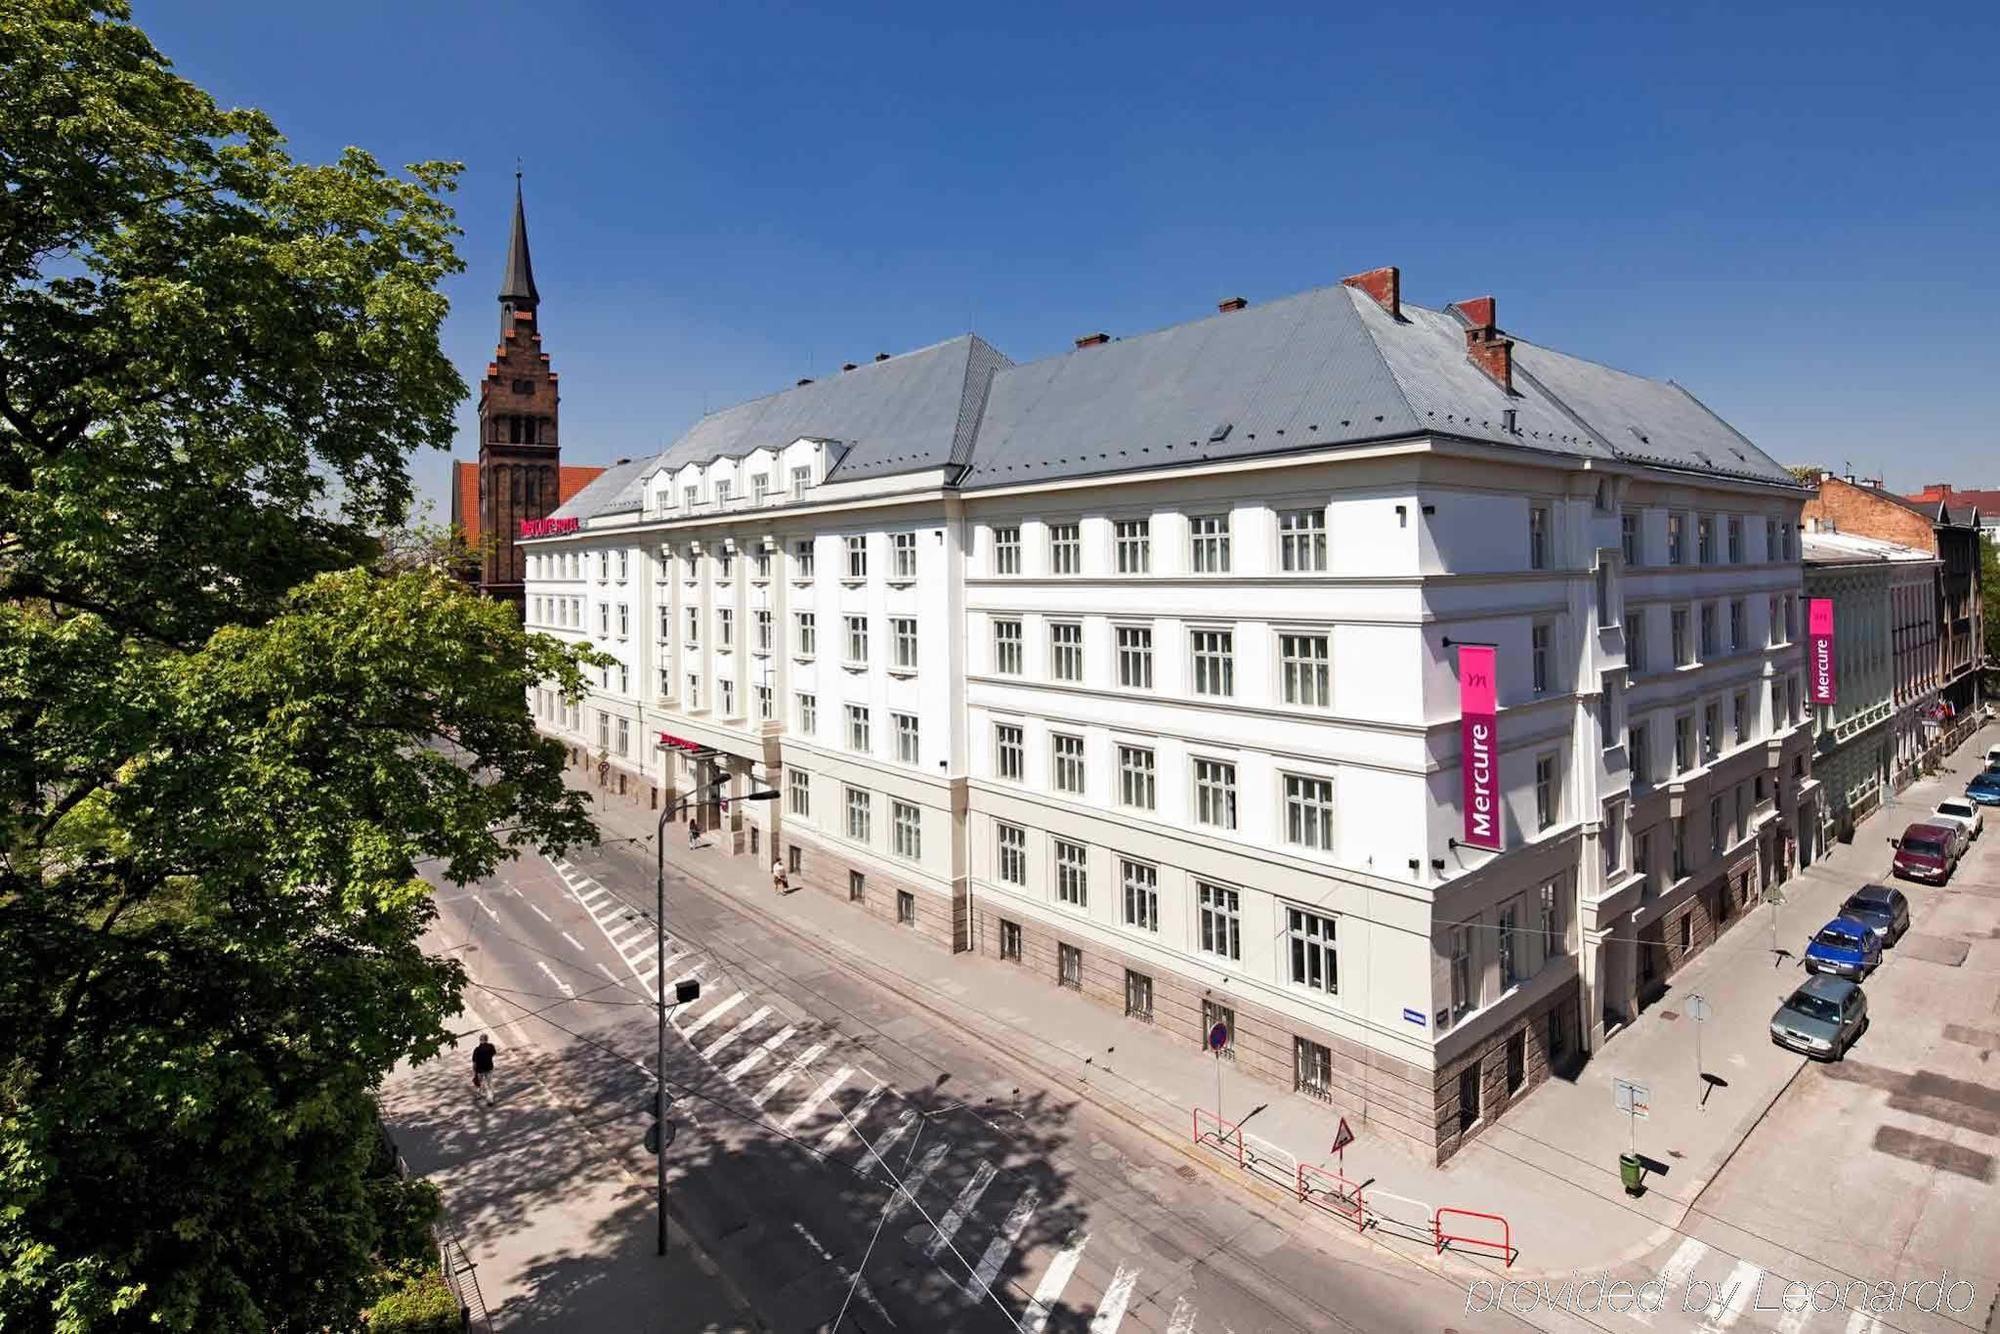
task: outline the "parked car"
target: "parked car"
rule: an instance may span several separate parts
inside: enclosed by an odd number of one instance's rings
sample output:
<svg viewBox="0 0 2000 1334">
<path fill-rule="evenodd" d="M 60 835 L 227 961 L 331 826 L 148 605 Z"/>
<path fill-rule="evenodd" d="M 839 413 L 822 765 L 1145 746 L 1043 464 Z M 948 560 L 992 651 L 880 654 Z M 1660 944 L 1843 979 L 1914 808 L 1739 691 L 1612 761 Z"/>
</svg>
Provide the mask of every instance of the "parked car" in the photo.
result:
<svg viewBox="0 0 2000 1334">
<path fill-rule="evenodd" d="M 1965 794 L 1968 799 L 1979 805 L 2000 805 L 2000 770 L 1989 770 L 1973 777 L 1968 783 Z"/>
<path fill-rule="evenodd" d="M 1868 1021 L 1866 1000 L 1860 985 L 1848 979 L 1816 975 L 1805 981 L 1774 1013 L 1768 1030 L 1774 1043 L 1816 1058 L 1831 1060 L 1840 1058 L 1867 1027 Z"/>
<path fill-rule="evenodd" d="M 1899 890 L 1890 886 L 1871 884 L 1862 887 L 1849 897 L 1840 909 L 1840 916 L 1866 924 L 1878 937 L 1885 948 L 1893 945 L 1910 926 L 1909 899 Z"/>
<path fill-rule="evenodd" d="M 1806 947 L 1803 963 L 1808 973 L 1827 973 L 1861 980 L 1881 964 L 1882 942 L 1866 922 L 1842 917 L 1829 922 L 1816 933 Z"/>
<path fill-rule="evenodd" d="M 1985 755 L 1985 763 L 1988 771 L 2000 766 L 2000 744 L 1988 748 Z"/>
<path fill-rule="evenodd" d="M 1950 798 L 1938 802 L 1928 817 L 1934 823 L 1949 823 L 1961 826 L 1965 829 L 1968 841 L 1978 838 L 1983 831 L 1983 815 L 1977 803 L 1964 798 Z"/>
<path fill-rule="evenodd" d="M 1941 885 L 1947 882 L 1956 864 L 1956 831 L 1924 822 L 1909 825 L 1900 838 L 1888 840 L 1896 850 L 1892 865 L 1894 874 L 1903 878 Z"/>
<path fill-rule="evenodd" d="M 1934 812 L 1924 817 L 1924 823 L 1931 825 L 1943 830 L 1949 835 L 1951 857 L 1954 864 L 1963 857 L 1970 847 L 1970 832 L 1963 824 L 1957 821 L 1940 818 Z"/>
</svg>

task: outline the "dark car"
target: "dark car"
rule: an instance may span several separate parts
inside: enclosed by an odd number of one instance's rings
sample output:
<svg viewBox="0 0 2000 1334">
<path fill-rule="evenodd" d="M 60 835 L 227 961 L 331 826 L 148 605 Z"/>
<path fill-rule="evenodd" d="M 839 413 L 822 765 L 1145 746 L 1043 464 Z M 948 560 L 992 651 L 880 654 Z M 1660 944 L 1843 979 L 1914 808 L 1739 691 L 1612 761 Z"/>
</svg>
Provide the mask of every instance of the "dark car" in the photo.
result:
<svg viewBox="0 0 2000 1334">
<path fill-rule="evenodd" d="M 1828 973 L 1860 980 L 1881 963 L 1881 940 L 1866 923 L 1839 917 L 1823 926 L 1806 946 L 1803 965 L 1809 973 Z"/>
<path fill-rule="evenodd" d="M 1902 878 L 1942 885 L 1949 879 L 1955 863 L 1956 832 L 1939 826 L 1917 823 L 1909 826 L 1900 839 L 1889 840 L 1896 849 L 1892 865 L 1894 874 Z"/>
<path fill-rule="evenodd" d="M 1964 792 L 1967 798 L 1981 805 L 2000 805 L 2000 770 L 1987 770 L 1971 779 Z"/>
<path fill-rule="evenodd" d="M 1845 901 L 1840 910 L 1840 916 L 1864 923 L 1872 929 L 1885 948 L 1893 945 L 1909 929 L 1910 917 L 1908 898 L 1899 890 L 1890 886 L 1871 884 L 1860 888 Z"/>
<path fill-rule="evenodd" d="M 1866 1000 L 1859 985 L 1847 979 L 1815 975 L 1799 987 L 1775 1012 L 1768 1028 L 1773 1042 L 1819 1059 L 1838 1059 L 1868 1025 Z"/>
</svg>

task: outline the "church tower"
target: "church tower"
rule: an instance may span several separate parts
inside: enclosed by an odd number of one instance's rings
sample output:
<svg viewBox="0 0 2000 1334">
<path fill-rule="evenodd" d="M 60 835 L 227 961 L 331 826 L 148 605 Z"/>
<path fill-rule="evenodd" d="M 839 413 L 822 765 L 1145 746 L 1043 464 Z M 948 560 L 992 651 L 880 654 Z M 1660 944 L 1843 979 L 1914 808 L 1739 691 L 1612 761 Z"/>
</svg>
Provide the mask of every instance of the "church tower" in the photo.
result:
<svg viewBox="0 0 2000 1334">
<path fill-rule="evenodd" d="M 506 271 L 499 294 L 502 316 L 499 349 L 486 371 L 479 390 L 478 525 L 483 542 L 479 582 L 485 593 L 522 605 L 526 556 L 515 547 L 520 521 L 545 518 L 559 505 L 558 381 L 542 348 L 537 319 L 539 299 L 532 272 L 519 172 Z"/>
</svg>

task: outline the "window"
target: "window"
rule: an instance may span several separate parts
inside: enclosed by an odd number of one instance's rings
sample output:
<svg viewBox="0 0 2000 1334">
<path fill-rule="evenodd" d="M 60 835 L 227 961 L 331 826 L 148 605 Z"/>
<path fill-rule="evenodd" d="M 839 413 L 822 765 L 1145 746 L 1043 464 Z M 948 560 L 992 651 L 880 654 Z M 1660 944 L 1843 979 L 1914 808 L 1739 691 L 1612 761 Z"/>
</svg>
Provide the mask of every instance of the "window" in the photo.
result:
<svg viewBox="0 0 2000 1334">
<path fill-rule="evenodd" d="M 996 823 L 996 874 L 1000 881 L 1025 888 L 1027 882 L 1026 859 L 1026 832 L 1024 828 L 1006 823 Z"/>
<path fill-rule="evenodd" d="M 1785 642 L 1790 643 L 1794 642 L 1797 636 L 1796 625 L 1796 600 L 1793 596 L 1788 594 L 1783 599 Z"/>
<path fill-rule="evenodd" d="M 1713 516 L 1701 515 L 1697 519 L 1697 563 L 1706 565 L 1715 563 L 1714 528 Z"/>
<path fill-rule="evenodd" d="M 610 605 L 606 603 L 598 603 L 599 623 L 598 632 L 601 637 L 608 637 L 610 632 L 609 625 Z"/>
<path fill-rule="evenodd" d="M 1157 869 L 1153 865 L 1121 859 L 1121 882 L 1125 925 L 1157 933 L 1158 921 Z"/>
<path fill-rule="evenodd" d="M 806 771 L 791 767 L 787 772 L 787 786 L 789 810 L 792 815 L 804 818 L 811 818 L 811 775 Z"/>
<path fill-rule="evenodd" d="M 1338 993 L 1338 967 L 1336 947 L 1336 921 L 1333 917 L 1290 906 L 1286 908 L 1287 936 L 1289 947 L 1289 979 L 1292 984 L 1333 995 Z"/>
<path fill-rule="evenodd" d="M 1058 901 L 1067 905 L 1080 908 L 1086 907 L 1088 902 L 1087 867 L 1087 850 L 1083 845 L 1055 838 L 1053 845 L 1056 873 L 1056 893 Z"/>
<path fill-rule="evenodd" d="M 1678 668 L 1692 665 L 1694 649 L 1690 629 L 1688 607 L 1671 608 L 1670 615 L 1671 645 L 1674 663 Z"/>
<path fill-rule="evenodd" d="M 915 618 L 891 617 L 890 624 L 892 639 L 892 667 L 897 670 L 915 671 L 918 663 L 917 646 L 917 622 Z"/>
<path fill-rule="evenodd" d="M 726 547 L 715 555 L 717 581 L 728 582 L 733 577 L 734 551 Z"/>
<path fill-rule="evenodd" d="M 1081 794 L 1084 790 L 1084 738 L 1075 735 L 1051 733 L 1051 744 L 1053 763 L 1053 783 L 1057 791 Z"/>
<path fill-rule="evenodd" d="M 993 540 L 994 573 L 1004 575 L 1019 574 L 1021 567 L 1020 529 L 1015 526 L 997 527 L 992 530 Z"/>
<path fill-rule="evenodd" d="M 1150 520 L 1143 519 L 1118 520 L 1114 522 L 1114 538 L 1116 571 L 1121 574 L 1144 574 L 1150 571 Z"/>
<path fill-rule="evenodd" d="M 1701 652 L 1703 660 L 1712 660 L 1720 656 L 1720 650 L 1717 611 L 1714 604 L 1705 602 L 1700 605 L 1700 634 Z"/>
<path fill-rule="evenodd" d="M 1128 969 L 1125 972 L 1125 1011 L 1127 1016 L 1149 1021 L 1153 1018 L 1153 981 L 1150 976 Z"/>
<path fill-rule="evenodd" d="M 1545 622 L 1531 626 L 1531 657 L 1533 693 L 1538 696 L 1547 694 L 1550 688 L 1552 657 L 1552 627 Z"/>
<path fill-rule="evenodd" d="M 737 717 L 735 687 L 735 681 L 724 677 L 718 684 L 720 713 L 725 719 Z"/>
<path fill-rule="evenodd" d="M 629 551 L 621 550 L 616 553 L 616 582 L 622 584 L 627 581 L 629 572 Z"/>
<path fill-rule="evenodd" d="M 733 648 L 733 610 L 729 608 L 718 608 L 716 613 L 717 621 L 717 645 L 719 649 L 728 650 Z"/>
<path fill-rule="evenodd" d="M 1081 574 L 1081 557 L 1080 524 L 1073 523 L 1052 524 L 1048 526 L 1051 573 L 1062 575 Z"/>
<path fill-rule="evenodd" d="M 768 685 L 760 684 L 754 687 L 757 704 L 757 715 L 760 721 L 770 721 L 774 716 L 772 688 Z"/>
<path fill-rule="evenodd" d="M 766 546 L 760 545 L 753 554 L 753 567 L 754 579 L 766 581 L 771 577 L 771 568 L 772 558 L 770 550 Z"/>
<path fill-rule="evenodd" d="M 1286 822 L 1286 841 L 1291 844 L 1326 851 L 1332 849 L 1332 821 L 1333 787 L 1331 780 L 1297 775 L 1285 775 L 1283 780 Z"/>
<path fill-rule="evenodd" d="M 911 764 L 919 763 L 919 725 L 917 716 L 892 712 L 891 717 L 895 737 L 896 757 L 899 762 Z"/>
<path fill-rule="evenodd" d="M 1732 698 L 1732 709 L 1733 731 L 1735 744 L 1742 745 L 1751 739 L 1747 691 L 1737 691 Z"/>
<path fill-rule="evenodd" d="M 1779 537 L 1779 526 L 1776 520 L 1766 519 L 1766 560 L 1774 562 L 1780 559 L 1781 553 Z"/>
<path fill-rule="evenodd" d="M 1558 822 L 1560 793 L 1557 783 L 1558 771 L 1558 755 L 1554 752 L 1547 752 L 1537 757 L 1535 764 L 1535 798 L 1538 831 L 1546 831 Z"/>
<path fill-rule="evenodd" d="M 629 755 L 630 747 L 630 718 L 620 717 L 616 721 L 616 728 L 614 753 L 622 757 Z"/>
<path fill-rule="evenodd" d="M 1511 1095 L 1518 1092 L 1525 1082 L 1525 1031 L 1513 1033 L 1507 1041 L 1505 1075 L 1507 1093 Z"/>
<path fill-rule="evenodd" d="M 691 673 L 686 677 L 685 707 L 691 711 L 700 709 L 700 677 L 696 674 Z"/>
<path fill-rule="evenodd" d="M 1150 690 L 1153 685 L 1152 646 L 1152 630 L 1146 627 L 1118 627 L 1115 633 L 1116 637 L 1119 684 L 1128 688 Z"/>
<path fill-rule="evenodd" d="M 1233 960 L 1241 960 L 1240 894 L 1238 890 L 1197 880 L 1199 946 L 1202 951 Z"/>
<path fill-rule="evenodd" d="M 1459 925 L 1448 928 L 1446 939 L 1449 979 L 1449 1018 L 1454 1024 L 1478 1006 L 1479 994 L 1475 988 L 1471 954 L 1471 930 L 1469 926 Z"/>
<path fill-rule="evenodd" d="M 662 645 L 671 641 L 671 607 L 662 604 L 658 609 L 658 625 L 657 638 Z"/>
<path fill-rule="evenodd" d="M 1693 719 L 1691 715 L 1683 714 L 1676 717 L 1674 725 L 1675 746 L 1674 751 L 1676 774 L 1684 773 L 1695 767 L 1695 748 L 1693 730 Z"/>
<path fill-rule="evenodd" d="M 803 658 L 810 658 L 816 655 L 816 613 L 808 612 L 795 613 L 796 647 L 796 656 Z"/>
<path fill-rule="evenodd" d="M 1781 638 L 1780 599 L 1774 595 L 1768 599 L 1767 618 L 1767 646 L 1774 646 L 1782 642 Z"/>
<path fill-rule="evenodd" d="M 1082 956 L 1078 947 L 1060 943 L 1057 948 L 1058 958 L 1058 985 L 1074 990 L 1081 990 Z"/>
<path fill-rule="evenodd" d="M 865 891 L 865 873 L 855 870 L 850 870 L 848 874 L 848 885 L 850 902 L 863 902 Z"/>
<path fill-rule="evenodd" d="M 1022 623 L 1017 620 L 1001 620 L 993 622 L 994 652 L 994 668 L 997 674 L 1021 675 L 1023 671 L 1023 640 Z"/>
<path fill-rule="evenodd" d="M 1543 956 L 1544 960 L 1564 957 L 1569 953 L 1567 904 L 1562 881 L 1556 880 L 1543 884 L 1538 891 L 1538 921 L 1543 944 Z"/>
<path fill-rule="evenodd" d="M 697 647 L 699 642 L 701 623 L 700 609 L 696 606 L 688 606 L 687 611 L 687 631 L 686 642 L 689 647 Z"/>
<path fill-rule="evenodd" d="M 912 532 L 900 532 L 891 535 L 892 578 L 898 580 L 914 580 L 917 573 L 917 563 L 916 534 Z"/>
<path fill-rule="evenodd" d="M 1204 695 L 1227 697 L 1233 695 L 1233 632 L 1225 630 L 1196 630 L 1189 633 L 1192 650 L 1194 693 Z"/>
<path fill-rule="evenodd" d="M 1329 636 L 1322 634 L 1283 634 L 1279 636 L 1282 692 L 1285 703 L 1311 708 L 1330 708 L 1330 659 Z"/>
<path fill-rule="evenodd" d="M 1237 794 L 1235 765 L 1223 761 L 1196 759 L 1194 763 L 1195 812 L 1198 823 L 1224 829 L 1235 829 L 1237 821 Z"/>
<path fill-rule="evenodd" d="M 1017 782 L 1024 781 L 1025 766 L 1023 730 L 1019 725 L 1005 724 L 995 724 L 996 775 L 1003 780 Z"/>
<path fill-rule="evenodd" d="M 629 694 L 629 667 L 623 663 L 619 663 L 616 668 L 618 679 L 618 693 L 623 694 Z"/>
<path fill-rule="evenodd" d="M 1669 565 L 1682 565 L 1686 563 L 1685 522 L 1685 515 L 1680 513 L 1669 513 L 1667 517 L 1668 561 Z"/>
<path fill-rule="evenodd" d="M 793 578 L 800 581 L 812 580 L 815 573 L 815 545 L 811 539 L 797 541 L 793 547 Z"/>
<path fill-rule="evenodd" d="M 870 712 L 867 706 L 848 704 L 845 708 L 848 748 L 866 754 L 870 749 Z"/>
<path fill-rule="evenodd" d="M 1601 690 L 1598 700 L 1598 720 L 1602 749 L 1611 749 L 1617 744 L 1616 727 L 1619 681 L 1607 674 L 1603 677 Z"/>
<path fill-rule="evenodd" d="M 1633 870 L 1643 877 L 1641 890 L 1642 902 L 1651 899 L 1656 892 L 1653 876 L 1652 835 L 1651 830 L 1633 835 Z"/>
<path fill-rule="evenodd" d="M 1624 826 L 1625 807 L 1621 801 L 1609 801 L 1604 804 L 1600 838 L 1602 845 L 1603 869 L 1607 877 L 1621 870 L 1623 860 Z"/>
<path fill-rule="evenodd" d="M 1595 607 L 1598 623 L 1602 628 L 1617 624 L 1618 618 L 1614 605 L 1613 570 L 1609 562 L 1601 559 L 1595 571 L 1594 586 Z"/>
<path fill-rule="evenodd" d="M 895 855 L 911 860 L 921 860 L 922 855 L 920 810 L 916 805 L 900 801 L 892 801 L 892 849 Z"/>
<path fill-rule="evenodd" d="M 1744 599 L 1739 598 L 1729 601 L 1729 650 L 1734 653 L 1740 653 L 1746 649 L 1748 640 L 1746 606 Z"/>
<path fill-rule="evenodd" d="M 999 958 L 1019 963 L 1022 959 L 1022 929 L 1018 922 L 1001 919 L 999 925 Z"/>
<path fill-rule="evenodd" d="M 753 625 L 754 645 L 757 651 L 768 653 L 772 646 L 772 619 L 769 610 L 758 609 L 753 612 Z"/>
<path fill-rule="evenodd" d="M 1521 952 L 1519 946 L 1519 898 L 1506 903 L 1499 911 L 1496 939 L 1502 988 L 1510 988 L 1518 984 L 1523 978 Z"/>
<path fill-rule="evenodd" d="M 1458 1124 L 1460 1133 L 1464 1134 L 1476 1125 L 1480 1119 L 1481 1077 L 1481 1065 L 1475 1060 L 1460 1072 L 1458 1080 L 1459 1102 Z"/>
<path fill-rule="evenodd" d="M 1331 1052 L 1326 1046 L 1303 1037 L 1294 1036 L 1295 1062 L 1295 1090 L 1323 1099 L 1331 1099 Z"/>
<path fill-rule="evenodd" d="M 1051 674 L 1053 679 L 1064 681 L 1081 681 L 1083 676 L 1083 627 L 1077 623 L 1052 623 L 1050 627 L 1051 659 Z"/>
<path fill-rule="evenodd" d="M 1646 671 L 1647 649 L 1645 632 L 1648 617 L 1645 608 L 1636 608 L 1626 619 L 1626 656 L 1629 669 L 1634 677 L 1643 675 Z"/>
<path fill-rule="evenodd" d="M 845 787 L 845 799 L 846 833 L 849 838 L 864 843 L 869 841 L 871 822 L 871 794 L 866 791 L 852 787 Z"/>
<path fill-rule="evenodd" d="M 1609 477 L 1600 476 L 1595 480 L 1594 495 L 1594 508 L 1597 513 L 1610 514 L 1612 507 L 1612 490 Z"/>
<path fill-rule="evenodd" d="M 1118 751 L 1121 802 L 1126 806 L 1147 810 L 1154 809 L 1156 794 L 1155 756 L 1152 749 L 1120 745 Z"/>
<path fill-rule="evenodd" d="M 1719 855 L 1729 839 L 1729 826 L 1723 815 L 1721 797 L 1709 797 L 1708 802 L 1708 850 Z"/>
<path fill-rule="evenodd" d="M 801 466 L 790 469 L 790 497 L 795 500 L 803 499 L 805 493 L 811 484 L 812 470 L 810 466 Z"/>
<path fill-rule="evenodd" d="M 1642 555 L 1640 516 L 1637 511 L 1625 510 L 1620 515 L 1621 541 L 1621 554 L 1626 568 L 1637 568 L 1643 564 Z"/>
<path fill-rule="evenodd" d="M 1678 881 L 1686 877 L 1690 870 L 1689 852 L 1687 842 L 1687 820 L 1685 815 L 1672 819 L 1672 852 L 1671 867 L 1673 879 Z"/>
<path fill-rule="evenodd" d="M 1191 568 L 1194 573 L 1205 574 L 1229 573 L 1230 567 L 1230 517 L 1224 514 L 1194 516 L 1189 519 L 1191 539 Z"/>
<path fill-rule="evenodd" d="M 847 535 L 845 542 L 847 567 L 846 578 L 854 580 L 861 580 L 867 578 L 867 548 L 865 535 Z"/>
<path fill-rule="evenodd" d="M 719 508 L 725 507 L 732 495 L 732 483 L 725 480 L 717 480 L 713 487 L 715 504 Z"/>
<path fill-rule="evenodd" d="M 1741 564 L 1744 559 L 1743 548 L 1744 532 L 1742 516 L 1730 516 L 1727 521 L 1727 559 L 1729 564 Z"/>
<path fill-rule="evenodd" d="M 809 693 L 799 693 L 796 697 L 799 727 L 802 734 L 811 735 L 816 733 L 817 712 L 816 707 L 816 695 Z"/>
<path fill-rule="evenodd" d="M 914 893 L 904 890 L 898 890 L 896 896 L 896 916 L 899 924 L 914 926 L 916 919 L 916 903 Z"/>
<path fill-rule="evenodd" d="M 1280 568 L 1286 572 L 1323 572 L 1327 569 L 1326 514 L 1323 508 L 1284 511 L 1279 514 Z"/>
<path fill-rule="evenodd" d="M 845 661 L 854 666 L 865 666 L 868 658 L 868 624 L 866 616 L 845 616 L 846 642 Z"/>
<path fill-rule="evenodd" d="M 1722 738 L 1720 703 L 1711 701 L 1705 706 L 1703 748 L 1704 760 L 1711 763 L 1717 759 L 1720 753 Z"/>
<path fill-rule="evenodd" d="M 596 578 L 599 583 L 607 582 L 609 575 L 609 553 L 601 551 L 596 553 Z"/>
<path fill-rule="evenodd" d="M 1549 568 L 1550 510 L 1546 505 L 1534 505 L 1529 507 L 1529 569 L 1544 570 Z"/>
</svg>

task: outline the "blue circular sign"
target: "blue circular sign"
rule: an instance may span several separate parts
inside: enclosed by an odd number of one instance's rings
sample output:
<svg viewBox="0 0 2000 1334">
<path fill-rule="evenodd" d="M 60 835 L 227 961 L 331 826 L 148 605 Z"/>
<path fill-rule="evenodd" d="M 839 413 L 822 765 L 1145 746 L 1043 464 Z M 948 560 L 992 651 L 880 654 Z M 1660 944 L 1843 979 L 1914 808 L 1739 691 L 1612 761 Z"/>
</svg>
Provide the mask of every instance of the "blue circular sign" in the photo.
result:
<svg viewBox="0 0 2000 1334">
<path fill-rule="evenodd" d="M 1229 1046 L 1229 1029 L 1225 1022 L 1217 1021 L 1209 1031 L 1207 1037 L 1207 1042 L 1210 1049 L 1219 1052 Z"/>
</svg>

